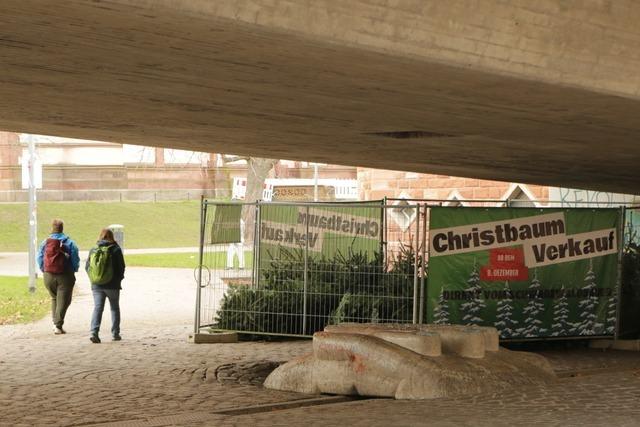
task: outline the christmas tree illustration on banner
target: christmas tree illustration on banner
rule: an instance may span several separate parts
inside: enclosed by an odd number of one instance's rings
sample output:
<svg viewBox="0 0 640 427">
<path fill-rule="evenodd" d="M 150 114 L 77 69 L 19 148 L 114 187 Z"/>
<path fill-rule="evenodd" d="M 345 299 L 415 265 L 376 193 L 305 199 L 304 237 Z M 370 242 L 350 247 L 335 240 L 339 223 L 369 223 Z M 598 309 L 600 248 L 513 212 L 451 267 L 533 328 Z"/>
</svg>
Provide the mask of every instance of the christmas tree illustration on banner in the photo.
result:
<svg viewBox="0 0 640 427">
<path fill-rule="evenodd" d="M 541 293 L 541 284 L 537 276 L 537 268 L 534 272 L 534 277 L 527 292 L 528 300 L 527 304 L 523 310 L 523 326 L 517 330 L 517 336 L 532 337 L 537 337 L 547 332 L 547 328 L 541 328 L 542 322 L 541 318 L 544 312 L 544 304 Z"/>
<path fill-rule="evenodd" d="M 509 338 L 514 336 L 517 325 L 517 321 L 513 316 L 513 300 L 511 291 L 508 280 L 505 283 L 504 291 L 505 297 L 499 300 L 497 304 L 496 315 L 496 320 L 495 326 L 499 331 L 501 338 Z"/>
<path fill-rule="evenodd" d="M 596 311 L 598 307 L 598 297 L 596 293 L 597 289 L 596 276 L 593 270 L 592 260 L 590 260 L 589 269 L 585 276 L 584 285 L 581 289 L 581 294 L 585 296 L 579 301 L 578 305 L 580 320 L 579 324 L 577 326 L 577 333 L 580 335 L 592 335 L 596 334 L 598 330 L 602 330 L 604 326 L 603 324 L 597 322 L 597 316 Z"/>
<path fill-rule="evenodd" d="M 614 334 L 616 325 L 617 315 L 617 287 L 614 287 L 613 292 L 611 296 L 608 300 L 607 308 L 606 321 L 606 327 L 605 332 L 608 334 Z"/>
<path fill-rule="evenodd" d="M 434 324 L 450 324 L 449 315 L 449 309 L 447 300 L 444 297 L 444 289 L 442 289 L 440 293 L 440 298 L 439 296 L 438 304 L 435 308 L 434 313 Z"/>
<path fill-rule="evenodd" d="M 568 301 L 565 290 L 564 285 L 561 288 L 561 296 L 554 301 L 553 312 L 553 319 L 551 327 L 551 336 L 557 337 L 571 335 L 572 330 L 572 326 L 569 322 L 569 314 Z"/>
<path fill-rule="evenodd" d="M 473 269 L 467 282 L 466 292 L 472 297 L 468 301 L 460 305 L 460 309 L 463 311 L 462 323 L 468 325 L 481 323 L 483 319 L 479 316 L 486 305 L 484 298 L 482 294 L 482 289 L 480 285 L 480 277 L 475 259 Z"/>
</svg>

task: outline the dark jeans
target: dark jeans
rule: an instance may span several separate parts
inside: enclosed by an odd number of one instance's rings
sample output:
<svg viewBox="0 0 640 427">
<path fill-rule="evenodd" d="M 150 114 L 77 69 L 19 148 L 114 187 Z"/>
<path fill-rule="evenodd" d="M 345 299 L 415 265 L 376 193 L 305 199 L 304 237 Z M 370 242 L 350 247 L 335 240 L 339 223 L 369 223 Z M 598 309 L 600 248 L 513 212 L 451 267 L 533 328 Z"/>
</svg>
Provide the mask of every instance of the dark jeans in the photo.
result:
<svg viewBox="0 0 640 427">
<path fill-rule="evenodd" d="M 97 335 L 98 335 L 102 319 L 106 299 L 108 299 L 111 311 L 112 326 L 111 331 L 112 335 L 115 336 L 120 334 L 120 310 L 119 301 L 120 289 L 101 289 L 99 285 L 93 285 L 92 290 L 94 301 L 94 309 L 91 322 L 91 333 Z"/>
<path fill-rule="evenodd" d="M 43 276 L 44 280 L 44 284 L 51 297 L 51 305 L 52 317 L 54 325 L 59 328 L 62 328 L 67 310 L 71 303 L 73 290 L 75 283 L 75 274 L 71 272 L 60 274 L 54 274 L 45 272 Z"/>
</svg>

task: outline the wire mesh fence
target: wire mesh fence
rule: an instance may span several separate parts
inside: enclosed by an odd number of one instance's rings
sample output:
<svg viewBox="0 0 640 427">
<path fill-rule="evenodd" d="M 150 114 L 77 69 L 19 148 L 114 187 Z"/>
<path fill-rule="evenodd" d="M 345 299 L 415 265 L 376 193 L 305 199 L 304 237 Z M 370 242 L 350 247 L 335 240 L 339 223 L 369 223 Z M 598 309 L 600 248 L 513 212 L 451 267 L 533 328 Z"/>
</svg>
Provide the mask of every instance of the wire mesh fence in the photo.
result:
<svg viewBox="0 0 640 427">
<path fill-rule="evenodd" d="M 619 335 L 623 337 L 632 338 L 640 337 L 640 316 L 638 316 L 637 311 L 640 306 L 640 207 L 626 208 L 625 215 L 625 221 L 623 231 L 624 238 L 623 245 L 623 251 L 621 259 L 621 296 L 619 318 L 620 316 L 620 328 Z"/>
<path fill-rule="evenodd" d="M 625 247 L 632 245 L 640 245 L 640 207 L 632 207 L 626 209 L 625 215 L 624 236 L 624 243 Z"/>
<path fill-rule="evenodd" d="M 203 208 L 203 274 L 197 325 L 248 332 L 284 335 L 311 335 L 329 323 L 350 322 L 385 322 L 404 323 L 417 321 L 418 309 L 416 303 L 419 292 L 422 259 L 418 251 L 419 220 L 400 230 L 391 229 L 389 240 L 385 240 L 385 222 L 388 218 L 387 211 L 396 208 L 377 202 L 346 204 L 280 204 L 224 204 L 204 203 Z M 211 268 L 222 254 L 226 259 L 226 268 Z M 408 208 L 419 212 L 418 204 Z"/>
<path fill-rule="evenodd" d="M 423 323 L 426 318 L 426 281 L 428 268 L 430 206 L 442 206 L 446 201 L 387 199 L 382 201 L 355 203 L 220 203 L 205 200 L 202 205 L 201 256 L 195 327 L 196 331 L 206 327 L 257 334 L 308 336 L 330 324 L 346 322 Z M 638 211 L 634 210 L 625 223 L 625 239 L 638 239 L 640 224 Z M 464 207 L 496 207 L 495 201 L 465 201 Z"/>
</svg>

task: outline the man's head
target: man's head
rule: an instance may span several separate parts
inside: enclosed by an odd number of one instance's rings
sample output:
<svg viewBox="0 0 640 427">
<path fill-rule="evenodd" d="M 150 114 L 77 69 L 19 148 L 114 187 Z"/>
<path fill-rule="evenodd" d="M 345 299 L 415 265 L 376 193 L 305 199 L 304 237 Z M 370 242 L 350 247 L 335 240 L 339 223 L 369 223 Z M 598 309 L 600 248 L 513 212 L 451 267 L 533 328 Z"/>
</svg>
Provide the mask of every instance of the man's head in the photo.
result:
<svg viewBox="0 0 640 427">
<path fill-rule="evenodd" d="M 62 220 L 58 219 L 54 219 L 52 222 L 52 233 L 61 233 L 63 232 L 64 224 Z"/>
</svg>

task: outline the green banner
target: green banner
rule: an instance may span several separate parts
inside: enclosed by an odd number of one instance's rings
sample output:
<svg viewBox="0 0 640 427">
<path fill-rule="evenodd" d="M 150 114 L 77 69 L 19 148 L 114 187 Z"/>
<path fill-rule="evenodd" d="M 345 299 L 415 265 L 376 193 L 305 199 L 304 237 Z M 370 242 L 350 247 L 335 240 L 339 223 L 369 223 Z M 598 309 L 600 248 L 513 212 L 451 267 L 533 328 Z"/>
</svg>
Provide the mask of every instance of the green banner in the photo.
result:
<svg viewBox="0 0 640 427">
<path fill-rule="evenodd" d="M 380 253 L 382 233 L 382 211 L 381 204 L 374 205 L 366 204 L 356 206 L 314 205 L 306 206 L 267 204 L 260 207 L 260 256 L 262 261 L 285 258 L 289 255 L 305 252 L 316 259 L 330 260 L 337 256 L 348 256 L 352 254 L 362 254 L 370 259 Z"/>
<path fill-rule="evenodd" d="M 614 335 L 617 310 L 616 297 L 618 265 L 620 211 L 616 209 L 545 209 L 523 208 L 455 208 L 435 207 L 430 214 L 427 319 L 431 323 L 474 324 L 495 326 L 503 338 L 527 338 Z"/>
<path fill-rule="evenodd" d="M 235 205 L 210 205 L 209 209 L 212 209 L 211 215 L 212 221 L 210 243 L 214 244 L 241 243 L 241 222 L 242 204 Z"/>
</svg>

